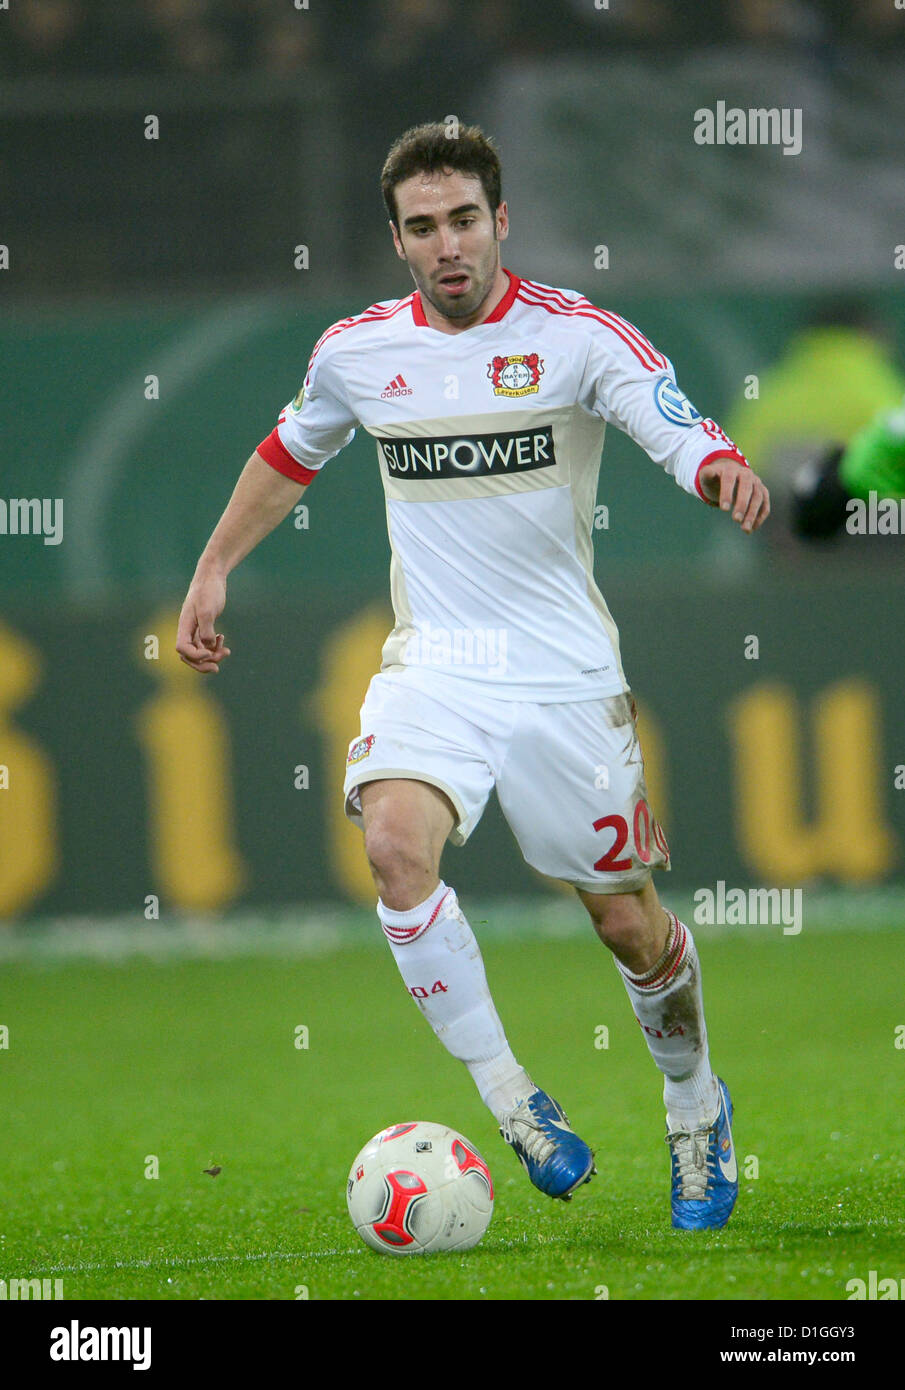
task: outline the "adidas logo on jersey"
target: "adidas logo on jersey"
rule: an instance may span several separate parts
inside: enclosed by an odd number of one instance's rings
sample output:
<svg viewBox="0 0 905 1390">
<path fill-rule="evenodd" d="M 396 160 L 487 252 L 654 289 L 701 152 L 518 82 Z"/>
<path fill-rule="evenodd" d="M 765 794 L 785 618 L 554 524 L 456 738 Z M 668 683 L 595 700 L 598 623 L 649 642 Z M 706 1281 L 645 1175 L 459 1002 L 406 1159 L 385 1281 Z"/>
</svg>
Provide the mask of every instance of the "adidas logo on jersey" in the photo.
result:
<svg viewBox="0 0 905 1390">
<path fill-rule="evenodd" d="M 413 394 L 412 388 L 408 387 L 404 380 L 403 376 L 399 373 L 387 386 L 381 394 L 381 399 L 383 399 L 406 396 Z"/>
</svg>

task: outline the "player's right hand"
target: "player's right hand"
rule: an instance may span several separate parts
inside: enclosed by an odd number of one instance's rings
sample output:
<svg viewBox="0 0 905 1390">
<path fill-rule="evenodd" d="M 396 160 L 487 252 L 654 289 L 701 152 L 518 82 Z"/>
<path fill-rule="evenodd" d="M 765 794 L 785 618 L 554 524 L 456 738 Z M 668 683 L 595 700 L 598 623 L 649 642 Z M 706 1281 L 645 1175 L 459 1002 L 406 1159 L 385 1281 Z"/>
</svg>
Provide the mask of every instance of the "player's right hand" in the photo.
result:
<svg viewBox="0 0 905 1390">
<path fill-rule="evenodd" d="M 224 646 L 224 634 L 215 632 L 214 624 L 225 606 L 226 596 L 225 580 L 217 578 L 195 579 L 190 587 L 179 618 L 176 649 L 182 661 L 200 673 L 218 673 L 220 662 L 231 654 L 229 648 Z"/>
</svg>

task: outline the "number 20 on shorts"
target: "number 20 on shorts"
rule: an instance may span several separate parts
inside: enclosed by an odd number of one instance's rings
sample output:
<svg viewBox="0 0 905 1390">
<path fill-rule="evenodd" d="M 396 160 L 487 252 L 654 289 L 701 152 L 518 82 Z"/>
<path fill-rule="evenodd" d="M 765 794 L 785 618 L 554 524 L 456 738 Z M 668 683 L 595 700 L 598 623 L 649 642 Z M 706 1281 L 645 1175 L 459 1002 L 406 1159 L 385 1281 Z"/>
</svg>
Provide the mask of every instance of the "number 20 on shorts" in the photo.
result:
<svg viewBox="0 0 905 1390">
<path fill-rule="evenodd" d="M 669 848 L 661 827 L 651 813 L 645 799 L 641 798 L 636 804 L 632 820 L 632 831 L 634 846 L 638 859 L 645 865 L 651 860 L 651 837 L 667 863 L 669 859 Z M 613 843 L 603 856 L 594 863 L 594 870 L 601 872 L 619 872 L 631 869 L 633 865 L 632 857 L 620 857 L 628 844 L 629 830 L 627 820 L 619 814 L 611 814 L 593 821 L 595 831 L 611 829 L 616 833 Z"/>
</svg>

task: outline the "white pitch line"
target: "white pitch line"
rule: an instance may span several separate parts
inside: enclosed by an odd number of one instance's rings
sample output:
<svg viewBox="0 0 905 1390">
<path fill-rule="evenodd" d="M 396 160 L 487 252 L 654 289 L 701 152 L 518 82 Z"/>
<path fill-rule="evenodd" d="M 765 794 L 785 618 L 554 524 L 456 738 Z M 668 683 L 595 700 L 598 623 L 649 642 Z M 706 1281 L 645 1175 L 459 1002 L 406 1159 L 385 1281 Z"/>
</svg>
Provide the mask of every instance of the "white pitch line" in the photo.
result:
<svg viewBox="0 0 905 1390">
<path fill-rule="evenodd" d="M 82 959 L 100 962 L 226 960 L 246 958 L 295 959 L 324 956 L 348 946 L 384 951 L 375 916 L 357 908 L 324 903 L 299 905 L 276 914 L 243 910 L 216 922 L 188 917 L 170 924 L 152 923 L 124 914 L 103 918 L 79 917 L 38 919 L 0 931 L 0 966 L 16 961 L 52 967 Z M 585 914 L 569 902 L 542 897 L 477 901 L 469 915 L 480 940 L 503 942 L 519 939 L 541 941 L 593 939 Z M 905 927 L 905 893 L 900 883 L 873 890 L 809 894 L 805 889 L 803 936 L 852 930 L 890 932 Z M 782 925 L 706 925 L 695 921 L 695 905 L 689 893 L 670 894 L 669 906 L 694 929 L 695 938 L 719 940 L 785 940 Z"/>
<path fill-rule="evenodd" d="M 319 1251 L 293 1252 L 269 1252 L 240 1255 L 211 1255 L 199 1257 L 164 1257 L 154 1260 L 116 1261 L 112 1263 L 100 1263 L 88 1262 L 72 1265 L 56 1266 L 32 1276 L 38 1278 L 62 1274 L 72 1274 L 150 1268 L 179 1268 L 192 1265 L 229 1262 L 248 1262 L 264 1260 L 309 1260 L 344 1255 L 352 1255 L 363 1253 L 359 1246 L 345 1249 L 331 1249 Z"/>
</svg>

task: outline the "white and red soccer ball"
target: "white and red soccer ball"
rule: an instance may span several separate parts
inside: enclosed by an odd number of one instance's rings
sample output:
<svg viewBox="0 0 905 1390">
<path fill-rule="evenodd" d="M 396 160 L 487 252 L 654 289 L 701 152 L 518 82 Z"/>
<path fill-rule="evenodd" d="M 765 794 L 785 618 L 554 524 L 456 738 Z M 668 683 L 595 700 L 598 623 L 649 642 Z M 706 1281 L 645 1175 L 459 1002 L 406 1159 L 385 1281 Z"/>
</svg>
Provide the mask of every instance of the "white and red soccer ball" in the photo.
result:
<svg viewBox="0 0 905 1390">
<path fill-rule="evenodd" d="M 351 1220 L 364 1241 L 377 1251 L 394 1255 L 467 1250 L 480 1241 L 491 1219 L 494 1197 L 490 1169 L 474 1145 L 452 1128 L 428 1122 L 408 1122 L 390 1126 L 373 1137 L 354 1158 L 347 1185 L 347 1202 Z"/>
</svg>

